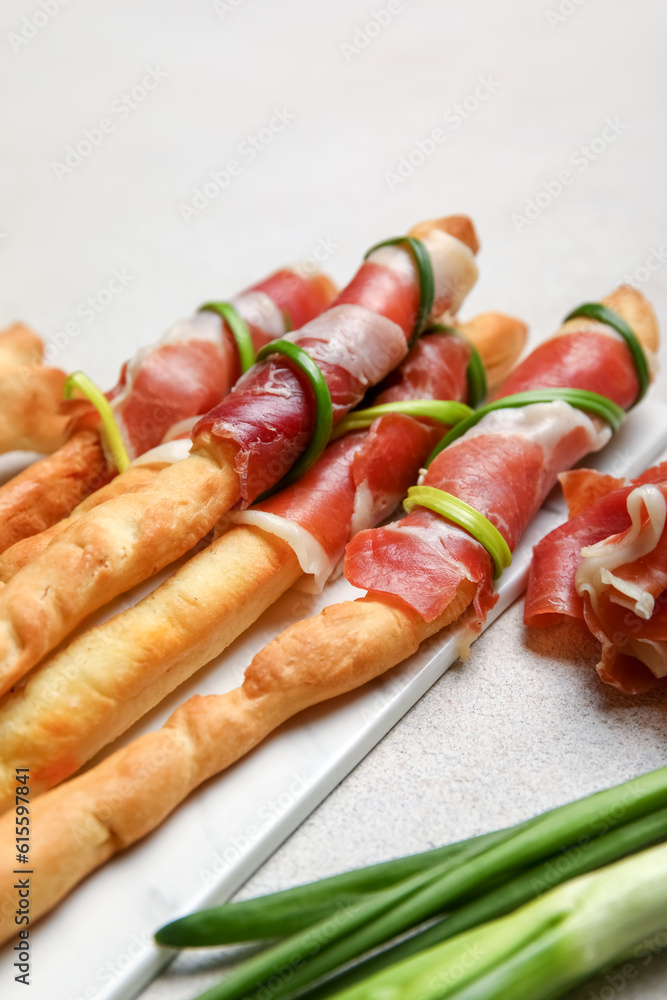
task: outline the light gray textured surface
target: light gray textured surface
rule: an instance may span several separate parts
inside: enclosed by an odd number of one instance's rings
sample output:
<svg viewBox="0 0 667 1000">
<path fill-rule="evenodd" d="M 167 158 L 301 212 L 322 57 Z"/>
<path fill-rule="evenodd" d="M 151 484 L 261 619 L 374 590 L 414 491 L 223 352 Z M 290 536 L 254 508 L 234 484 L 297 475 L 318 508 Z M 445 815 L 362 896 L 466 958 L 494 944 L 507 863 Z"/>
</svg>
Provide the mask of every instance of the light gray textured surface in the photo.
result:
<svg viewBox="0 0 667 1000">
<path fill-rule="evenodd" d="M 506 309 L 528 319 L 533 344 L 549 334 L 568 307 L 603 294 L 631 273 L 665 319 L 667 302 L 665 255 L 665 8 L 656 0 L 440 3 L 436 0 L 404 0 L 386 28 L 353 53 L 357 33 L 385 3 L 237 0 L 199 3 L 70 1 L 23 43 L 15 37 L 41 7 L 10 0 L 0 12 L 2 127 L 0 234 L 0 324 L 21 316 L 51 338 L 58 365 L 81 368 L 109 386 L 122 360 L 205 299 L 229 294 L 283 262 L 311 255 L 320 240 L 334 248 L 324 266 L 343 283 L 369 244 L 434 214 L 468 210 L 477 222 L 483 245 L 480 281 L 465 310 Z M 566 627 L 528 636 L 517 605 L 478 641 L 467 664 L 453 668 L 260 871 L 244 893 L 268 890 L 502 825 L 664 763 L 667 704 L 658 696 L 628 699 L 600 686 L 592 669 L 596 649 Z M 142 1000 L 186 1000 L 218 977 L 218 955 L 183 956 L 142 996 Z M 601 980 L 577 995 L 655 1000 L 665 996 L 667 963 L 657 959 L 620 987 Z M 232 158 L 242 159 L 242 171 L 196 217 L 184 222 L 181 206 Z M 68 147 L 110 115 L 115 128 L 71 173 L 56 177 Z M 270 122 L 277 107 L 295 118 L 251 163 L 239 152 L 242 142 Z M 447 137 L 403 182 L 386 176 L 439 126 Z M 127 117 L 109 109 L 156 66 L 167 76 Z M 127 286 L 89 322 L 79 305 L 105 287 L 115 270 L 126 271 Z M 583 169 L 580 149 L 602 134 L 607 118 L 617 122 L 618 136 Z M 455 104 L 472 100 L 482 77 L 493 92 L 457 126 Z M 544 202 L 552 200 L 530 224 L 516 227 L 528 199 Z M 555 180 L 564 169 L 572 178 L 559 195 Z M 667 397 L 665 371 L 653 391 Z M 71 321 L 80 327 L 76 336 L 61 336 Z"/>
</svg>

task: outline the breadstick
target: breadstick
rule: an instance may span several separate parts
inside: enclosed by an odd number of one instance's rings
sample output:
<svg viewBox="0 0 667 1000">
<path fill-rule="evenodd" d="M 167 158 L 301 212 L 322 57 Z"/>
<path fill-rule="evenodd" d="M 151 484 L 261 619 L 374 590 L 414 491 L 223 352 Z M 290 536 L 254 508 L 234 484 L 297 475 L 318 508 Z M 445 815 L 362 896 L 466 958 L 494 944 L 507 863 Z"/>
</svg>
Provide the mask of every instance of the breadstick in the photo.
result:
<svg viewBox="0 0 667 1000">
<path fill-rule="evenodd" d="M 62 396 L 65 373 L 55 368 L 36 366 L 5 364 L 0 367 L 0 452 L 23 450 L 50 453 L 60 446 L 64 440 L 68 418 L 57 413 Z"/>
<path fill-rule="evenodd" d="M 124 472 L 97 489 L 96 482 L 103 482 L 107 473 L 107 467 L 98 435 L 93 433 L 94 443 L 89 448 L 92 457 L 87 465 L 82 448 L 82 471 L 80 490 L 86 497 L 72 508 L 72 488 L 60 507 L 55 506 L 52 494 L 54 489 L 53 478 L 57 479 L 58 490 L 54 495 L 60 498 L 63 482 L 67 483 L 72 473 L 73 462 L 69 458 L 65 458 L 66 476 L 53 477 L 47 472 L 44 477 L 46 481 L 38 503 L 31 508 L 32 519 L 26 533 L 21 535 L 22 527 L 18 528 L 20 538 L 0 553 L 0 583 L 5 583 L 20 569 L 46 549 L 51 541 L 85 513 L 109 499 L 133 492 L 154 479 L 158 472 L 171 463 L 158 460 L 129 466 Z M 37 511 L 50 510 L 55 523 L 41 530 L 37 529 Z M 69 443 L 44 462 L 56 461 L 57 456 L 68 450 Z M 8 500 L 8 505 L 13 512 L 17 507 L 15 495 Z M 4 508 L 5 494 L 0 490 L 0 512 Z M 13 487 L 20 476 L 10 481 L 6 487 Z M 26 478 L 32 496 L 32 477 Z M 2 547 L 2 527 L 0 527 L 0 550 Z M 36 470 L 33 465 L 32 470 L 33 478 Z M 97 479 L 93 477 L 97 468 Z M 87 435 L 93 432 L 81 432 Z"/>
<path fill-rule="evenodd" d="M 41 364 L 43 360 L 43 343 L 40 337 L 23 324 L 19 322 L 13 324 L 0 332 L 0 366 L 11 365 L 23 365 L 32 366 Z"/>
<path fill-rule="evenodd" d="M 74 435 L 68 442 L 43 461 L 15 476 L 0 493 L 0 553 L 26 537 L 42 531 L 66 515 L 70 510 L 93 490 L 104 485 L 110 474 L 97 431 L 84 430 Z"/>
<path fill-rule="evenodd" d="M 198 424 L 193 433 L 193 450 L 189 457 L 162 472 L 139 493 L 110 500 L 87 512 L 54 540 L 42 554 L 17 573 L 0 592 L 0 691 L 2 695 L 89 614 L 191 549 L 237 501 L 251 502 L 261 492 L 277 482 L 307 445 L 312 432 L 313 391 L 309 383 L 278 355 L 251 368 L 227 397 Z M 407 250 L 386 246 L 367 262 L 333 307 L 289 337 L 296 346 L 302 341 L 327 378 L 336 420 L 341 417 L 404 358 L 420 305 L 419 276 Z M 425 246 L 433 263 L 437 309 L 457 308 L 478 274 L 471 250 L 448 233 L 449 219 L 436 223 Z"/>
<path fill-rule="evenodd" d="M 459 597 L 439 620 L 428 624 L 408 610 L 365 599 L 340 605 L 327 618 L 327 624 L 334 623 L 339 642 L 334 659 L 320 656 L 319 617 L 306 624 L 311 633 L 312 648 L 297 641 L 298 655 L 292 655 L 289 630 L 279 638 L 279 657 L 257 655 L 241 687 L 223 695 L 194 696 L 177 709 L 161 729 L 144 735 L 80 776 L 43 795 L 31 804 L 31 864 L 40 875 L 34 881 L 31 899 L 31 921 L 44 914 L 88 874 L 117 852 L 149 833 L 200 784 L 238 760 L 287 719 L 310 706 L 353 690 L 416 651 L 421 641 L 457 618 L 471 598 L 464 584 Z M 14 882 L 15 817 L 9 812 L 0 818 L 0 897 L 10 899 Z M 3 912 L 0 918 L 0 941 L 17 933 L 12 914 Z M 370 664 L 363 650 L 368 642 L 375 651 Z"/>
<path fill-rule="evenodd" d="M 298 551 L 300 529 L 320 545 L 325 541 L 328 567 L 337 564 L 351 535 L 357 496 L 387 492 L 388 504 L 369 514 L 367 524 L 376 523 L 404 493 L 444 429 L 426 427 L 409 419 L 392 417 L 376 422 L 373 433 L 358 432 L 327 450 L 322 461 L 279 501 L 290 528 L 280 516 L 274 532 L 287 530 L 286 540 L 271 532 L 271 524 L 239 524 L 186 564 L 141 603 L 77 638 L 62 651 L 45 660 L 0 707 L 0 812 L 11 794 L 14 766 L 30 766 L 32 793 L 37 793 L 70 775 L 201 666 L 222 651 L 296 580 L 303 570 L 290 543 L 290 531 L 298 533 L 293 543 Z M 465 393 L 469 350 L 463 341 L 437 335 L 423 339 L 391 381 L 390 387 L 376 398 L 376 403 Z M 525 327 L 518 320 L 487 313 L 461 328 L 479 346 L 482 360 L 490 353 L 494 357 L 496 377 L 506 373 L 525 341 Z M 309 514 L 322 501 L 336 511 L 336 535 L 332 537 L 329 523 Z M 384 459 L 388 440 L 394 442 L 392 472 L 377 473 L 377 458 Z M 358 487 L 347 485 L 353 468 Z"/>
</svg>

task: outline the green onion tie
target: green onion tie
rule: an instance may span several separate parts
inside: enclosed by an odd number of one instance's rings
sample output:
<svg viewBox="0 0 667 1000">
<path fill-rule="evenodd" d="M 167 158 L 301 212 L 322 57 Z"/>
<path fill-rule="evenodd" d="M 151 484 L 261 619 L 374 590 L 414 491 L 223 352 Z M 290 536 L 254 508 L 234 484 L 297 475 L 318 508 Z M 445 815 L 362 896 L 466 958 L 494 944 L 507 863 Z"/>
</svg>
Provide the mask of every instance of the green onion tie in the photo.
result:
<svg viewBox="0 0 667 1000">
<path fill-rule="evenodd" d="M 625 341 L 629 350 L 635 367 L 639 385 L 638 393 L 632 405 L 635 406 L 645 395 L 650 383 L 650 374 L 646 354 L 642 345 L 637 336 L 630 326 L 618 313 L 601 303 L 592 302 L 583 304 L 570 312 L 565 318 L 564 322 L 579 317 L 584 317 L 596 320 L 614 329 Z"/>
<path fill-rule="evenodd" d="M 199 312 L 206 311 L 217 313 L 227 325 L 235 341 L 238 350 L 241 374 L 245 373 L 255 362 L 255 352 L 249 328 L 234 306 L 227 302 L 208 302 L 200 307 Z"/>
<path fill-rule="evenodd" d="M 435 297 L 435 281 L 432 264 L 429 252 L 421 240 L 408 236 L 402 236 L 382 241 L 371 247 L 365 255 L 364 259 L 368 258 L 373 252 L 385 246 L 404 245 L 408 248 L 412 255 L 417 269 L 420 293 L 420 303 L 416 321 L 409 343 L 411 347 L 423 332 L 433 308 Z"/>
<path fill-rule="evenodd" d="M 494 579 L 498 578 L 505 569 L 511 565 L 512 555 L 508 545 L 501 533 L 485 516 L 459 498 L 435 487 L 427 486 L 413 486 L 408 491 L 408 495 L 403 505 L 408 514 L 417 505 L 425 507 L 459 525 L 475 538 L 488 552 L 494 564 Z"/>
<path fill-rule="evenodd" d="M 64 400 L 71 399 L 76 388 L 93 404 L 101 417 L 103 435 L 114 463 L 121 474 L 128 467 L 130 461 L 125 448 L 120 431 L 117 425 L 109 402 L 101 391 L 83 371 L 76 371 L 67 377 L 64 384 L 63 391 Z"/>
<path fill-rule="evenodd" d="M 280 339 L 264 345 L 256 355 L 256 361 L 261 361 L 273 353 L 282 354 L 295 364 L 309 379 L 314 393 L 316 407 L 315 428 L 309 445 L 285 476 L 269 490 L 260 495 L 255 502 L 259 502 L 288 485 L 306 472 L 322 453 L 330 437 L 333 425 L 333 406 L 329 389 L 325 377 L 313 358 L 301 347 L 288 340 Z"/>
<path fill-rule="evenodd" d="M 468 405 L 455 401 L 432 400 L 427 398 L 399 401 L 378 405 L 363 409 L 351 411 L 334 429 L 331 436 L 332 441 L 352 431 L 366 429 L 371 426 L 375 419 L 394 413 L 433 419 L 444 425 L 453 425 L 471 415 L 474 411 Z"/>
</svg>

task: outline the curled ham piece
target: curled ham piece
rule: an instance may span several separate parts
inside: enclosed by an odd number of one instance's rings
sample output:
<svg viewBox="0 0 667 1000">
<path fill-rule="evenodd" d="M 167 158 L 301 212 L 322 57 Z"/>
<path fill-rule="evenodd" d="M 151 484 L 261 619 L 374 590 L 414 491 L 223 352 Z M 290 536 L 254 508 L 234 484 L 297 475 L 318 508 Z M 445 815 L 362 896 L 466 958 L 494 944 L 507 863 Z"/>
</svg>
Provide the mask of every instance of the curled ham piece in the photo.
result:
<svg viewBox="0 0 667 1000">
<path fill-rule="evenodd" d="M 416 477 L 421 465 L 446 429 L 430 421 L 395 413 L 376 419 L 368 430 L 350 433 L 331 444 L 313 467 L 298 481 L 267 500 L 244 511 L 227 515 L 236 523 L 253 524 L 286 540 L 297 556 L 302 570 L 310 578 L 302 583 L 303 589 L 319 592 L 340 565 L 346 543 L 355 532 L 378 523 L 391 513 Z M 465 400 L 467 393 L 466 369 L 471 349 L 462 338 L 438 335 L 421 338 L 401 367 L 384 381 L 373 405 L 412 399 L 442 399 Z"/>
<path fill-rule="evenodd" d="M 597 669 L 602 680 L 628 694 L 638 694 L 667 683 L 667 533 L 665 529 L 667 510 L 667 463 L 661 463 L 627 484 L 587 469 L 561 477 L 570 510 L 570 520 L 546 536 L 535 548 L 526 597 L 525 624 L 541 628 L 566 619 L 580 620 L 601 643 L 602 650 Z"/>
<path fill-rule="evenodd" d="M 564 403 L 558 402 L 492 412 L 432 461 L 423 482 L 462 499 L 489 519 L 513 549 L 561 472 L 588 453 L 602 447 L 610 437 L 609 427 Z M 351 542 L 346 551 L 345 575 L 352 584 L 371 592 L 397 598 L 419 613 L 426 622 L 434 621 L 451 603 L 460 583 L 467 580 L 475 584 L 474 608 L 480 625 L 494 604 L 491 558 L 481 544 L 460 527 L 425 508 L 417 507 L 397 524 L 359 533 Z M 539 346 L 507 379 L 496 399 L 524 390 L 569 385 L 602 393 L 622 406 L 629 406 L 637 395 L 637 379 L 629 351 L 617 334 L 603 332 L 601 325 L 582 319 L 567 322 L 556 337 Z M 618 290 L 622 302 L 629 295 L 634 306 L 634 292 Z M 616 301 L 613 295 L 607 301 L 614 308 Z M 609 367 L 601 372 L 603 360 Z"/>
<path fill-rule="evenodd" d="M 219 315 L 211 312 L 200 312 L 173 325 L 156 344 L 142 349 L 123 367 L 119 383 L 107 394 L 130 456 L 135 457 L 156 446 L 172 425 L 192 416 L 204 413 L 228 393 L 240 373 L 237 347 L 231 333 Z M 248 290 L 229 300 L 248 325 L 255 349 L 312 319 L 325 308 L 331 300 L 333 288 L 324 276 L 303 277 L 295 271 L 283 269 Z"/>
<path fill-rule="evenodd" d="M 375 251 L 329 310 L 287 338 L 305 349 L 313 358 L 325 376 L 331 394 L 335 422 L 360 401 L 367 390 L 394 369 L 406 355 L 420 301 L 418 274 L 410 252 L 399 245 Z M 253 367 L 237 382 L 232 393 L 198 423 L 193 431 L 193 440 L 206 433 L 205 447 L 215 446 L 215 442 L 233 442 L 236 451 L 235 470 L 241 483 L 242 507 L 246 507 L 262 492 L 276 484 L 306 447 L 311 436 L 315 413 L 314 395 L 308 379 L 283 356 L 276 355 Z M 459 303 L 478 275 L 471 247 L 477 244 L 471 224 L 467 220 L 460 239 L 445 231 L 450 220 L 430 224 L 421 236 L 430 256 L 435 277 L 435 302 Z"/>
</svg>

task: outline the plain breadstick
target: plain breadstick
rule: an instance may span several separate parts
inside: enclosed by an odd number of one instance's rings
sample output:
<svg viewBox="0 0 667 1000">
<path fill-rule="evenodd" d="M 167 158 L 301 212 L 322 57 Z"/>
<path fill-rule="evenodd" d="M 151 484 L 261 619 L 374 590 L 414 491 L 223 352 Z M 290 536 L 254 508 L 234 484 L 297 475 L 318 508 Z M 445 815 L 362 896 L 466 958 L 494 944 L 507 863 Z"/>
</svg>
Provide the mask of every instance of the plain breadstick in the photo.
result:
<svg viewBox="0 0 667 1000">
<path fill-rule="evenodd" d="M 92 430 L 83 430 L 73 435 L 71 439 L 54 453 L 16 476 L 0 490 L 0 553 L 22 539 L 43 531 L 62 518 L 78 503 L 92 491 L 104 485 L 111 474 L 97 432 Z"/>
<path fill-rule="evenodd" d="M 9 694 L 0 707 L 0 813 L 12 802 L 16 766 L 30 766 L 32 795 L 36 795 L 65 779 L 238 637 L 302 575 L 297 558 L 288 543 L 253 526 L 243 525 L 232 529 L 181 567 L 178 572 L 136 606 L 84 633 L 33 671 L 25 684 Z"/>
<path fill-rule="evenodd" d="M 290 628 L 254 658 L 241 687 L 223 695 L 194 696 L 174 712 L 162 729 L 142 736 L 85 773 L 38 798 L 31 806 L 31 864 L 40 877 L 34 879 L 31 900 L 31 919 L 36 919 L 54 906 L 79 881 L 117 852 L 150 832 L 201 783 L 234 763 L 287 719 L 306 708 L 359 687 L 416 651 L 420 642 L 455 619 L 472 599 L 471 585 L 465 583 L 444 616 L 428 624 L 406 609 L 366 599 L 344 604 L 292 628 L 305 629 L 311 640 L 304 642 L 301 633 L 292 656 Z M 0 897 L 10 899 L 14 886 L 15 817 L 9 812 L 0 819 Z M 320 619 L 326 620 L 327 641 L 333 629 L 337 635 L 334 656 L 321 656 Z M 17 933 L 12 914 L 3 910 L 0 919 L 0 941 Z"/>
<path fill-rule="evenodd" d="M 91 446 L 92 461 L 85 469 L 82 475 L 82 489 L 93 490 L 73 508 L 67 508 L 71 513 L 42 530 L 28 536 L 21 535 L 19 540 L 2 551 L 2 527 L 0 527 L 0 582 L 5 583 L 24 566 L 43 552 L 55 537 L 63 532 L 76 520 L 88 511 L 108 500 L 137 490 L 154 479 L 158 472 L 171 463 L 160 461 L 148 462 L 132 465 L 103 486 L 96 488 L 94 475 L 99 476 L 98 481 L 104 481 L 103 475 L 95 471 L 98 461 L 102 469 L 107 469 L 98 433 L 89 431 L 84 433 L 94 435 L 94 442 Z M 36 505 L 42 511 L 45 497 L 52 506 L 52 496 L 60 497 L 63 486 L 62 478 L 58 476 L 57 489 L 52 488 L 50 472 L 45 472 L 43 496 Z M 62 453 L 69 451 L 69 443 L 39 464 L 55 462 Z M 9 491 L 20 477 L 15 477 L 0 492 L 0 513 L 4 505 L 5 490 Z M 71 455 L 65 461 L 65 467 L 69 476 L 73 462 Z M 29 481 L 35 478 L 36 469 L 33 464 Z M 63 507 L 69 501 L 63 500 Z"/>
<path fill-rule="evenodd" d="M 23 365 L 32 366 L 41 364 L 43 359 L 43 343 L 40 337 L 22 323 L 15 323 L 0 332 L 0 366 L 9 365 Z"/>
<path fill-rule="evenodd" d="M 65 439 L 68 418 L 57 413 L 62 398 L 65 373 L 55 368 L 36 366 L 6 364 L 0 366 L 0 452 L 23 450 L 50 453 L 60 446 Z"/>
</svg>

